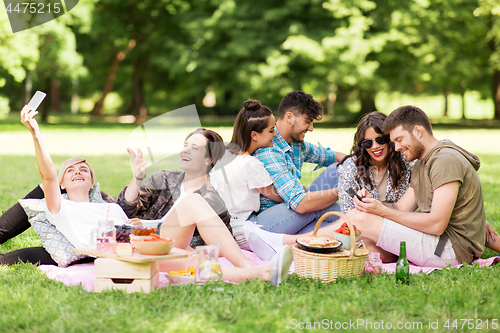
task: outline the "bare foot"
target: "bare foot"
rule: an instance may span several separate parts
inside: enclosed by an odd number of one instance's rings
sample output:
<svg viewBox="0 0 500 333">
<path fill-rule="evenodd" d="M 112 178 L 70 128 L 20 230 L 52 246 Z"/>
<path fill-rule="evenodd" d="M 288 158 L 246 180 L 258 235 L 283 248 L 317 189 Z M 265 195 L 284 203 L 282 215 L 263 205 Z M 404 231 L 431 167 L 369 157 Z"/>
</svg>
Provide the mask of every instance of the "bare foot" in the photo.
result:
<svg viewBox="0 0 500 333">
<path fill-rule="evenodd" d="M 259 268 L 259 279 L 260 279 L 264 281 L 270 281 L 272 277 L 273 268 L 274 264 L 272 263 L 270 264 Z"/>
<path fill-rule="evenodd" d="M 500 253 L 500 237 L 497 231 L 487 222 L 486 223 L 486 241 L 485 246 L 491 249 Z"/>
</svg>

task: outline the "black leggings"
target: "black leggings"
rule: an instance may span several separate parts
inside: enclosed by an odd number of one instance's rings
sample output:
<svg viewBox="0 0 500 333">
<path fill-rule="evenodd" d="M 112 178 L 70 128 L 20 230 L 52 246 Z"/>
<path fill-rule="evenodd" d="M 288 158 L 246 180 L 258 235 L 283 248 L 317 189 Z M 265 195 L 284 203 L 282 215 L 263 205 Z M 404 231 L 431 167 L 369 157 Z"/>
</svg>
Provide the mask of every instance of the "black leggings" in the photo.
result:
<svg viewBox="0 0 500 333">
<path fill-rule="evenodd" d="M 0 217 L 0 244 L 2 244 L 8 240 L 18 235 L 28 229 L 31 225 L 28 220 L 28 217 L 19 202 L 14 205 L 1 216 Z M 24 199 L 40 199 L 44 198 L 44 191 L 38 186 L 25 196 Z"/>
<path fill-rule="evenodd" d="M 5 254 L 0 254 L 0 264 L 8 265 L 12 265 L 20 262 L 44 265 L 57 265 L 48 252 L 42 247 L 31 247 L 13 251 Z M 85 257 L 73 263 L 70 265 L 77 264 L 93 262 L 96 259 L 92 257 Z"/>
<path fill-rule="evenodd" d="M 29 248 L 25 248 L 6 253 L 7 254 L 0 254 L 0 264 L 9 265 L 15 264 L 20 262 L 44 265 L 44 264 L 51 265 L 57 265 L 48 252 L 42 247 L 31 247 Z"/>
<path fill-rule="evenodd" d="M 31 225 L 25 212 L 19 202 L 14 205 L 0 217 L 0 244 L 1 244 L 27 230 Z M 55 265 L 58 265 L 51 257 L 49 253 L 42 247 L 33 247 L 29 248 L 21 249 L 4 254 L 0 254 L 0 264 L 6 264 L 10 265 L 20 262 L 24 262 Z M 25 196 L 24 199 L 40 199 L 44 198 L 44 191 L 38 186 Z"/>
</svg>

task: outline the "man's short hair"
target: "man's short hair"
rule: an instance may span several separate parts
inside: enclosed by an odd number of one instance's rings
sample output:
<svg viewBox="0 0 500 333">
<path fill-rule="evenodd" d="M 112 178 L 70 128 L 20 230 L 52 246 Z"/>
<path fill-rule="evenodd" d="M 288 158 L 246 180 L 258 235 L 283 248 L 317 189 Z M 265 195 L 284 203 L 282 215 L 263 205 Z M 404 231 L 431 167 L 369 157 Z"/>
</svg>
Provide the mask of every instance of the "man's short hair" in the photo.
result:
<svg viewBox="0 0 500 333">
<path fill-rule="evenodd" d="M 425 112 L 419 108 L 411 105 L 406 105 L 398 108 L 391 112 L 384 122 L 383 128 L 384 134 L 389 134 L 391 130 L 401 125 L 407 132 L 412 133 L 415 126 L 418 125 L 423 126 L 428 133 L 432 135 L 433 134 L 431 124 L 429 119 Z"/>
<path fill-rule="evenodd" d="M 284 97 L 279 106 L 278 111 L 278 115 L 281 120 L 287 112 L 291 112 L 297 116 L 304 114 L 311 118 L 315 120 L 321 120 L 323 111 L 322 105 L 318 102 L 314 100 L 312 96 L 301 91 L 294 91 L 289 93 Z"/>
</svg>

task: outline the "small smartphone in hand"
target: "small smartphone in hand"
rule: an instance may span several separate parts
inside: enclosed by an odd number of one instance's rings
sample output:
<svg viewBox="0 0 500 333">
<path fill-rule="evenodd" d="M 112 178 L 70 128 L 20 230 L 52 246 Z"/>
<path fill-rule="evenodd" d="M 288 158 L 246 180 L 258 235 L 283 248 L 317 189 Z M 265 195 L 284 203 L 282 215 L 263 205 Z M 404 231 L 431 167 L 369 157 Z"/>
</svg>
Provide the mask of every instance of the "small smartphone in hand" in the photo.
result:
<svg viewBox="0 0 500 333">
<path fill-rule="evenodd" d="M 28 103 L 27 105 L 31 107 L 35 110 L 38 108 L 46 96 L 46 93 L 45 93 L 41 91 L 36 91 L 36 92 Z"/>
<path fill-rule="evenodd" d="M 347 192 L 353 199 L 355 195 L 361 202 L 363 202 L 362 198 L 359 196 L 353 188 L 349 188 L 348 187 Z"/>
</svg>

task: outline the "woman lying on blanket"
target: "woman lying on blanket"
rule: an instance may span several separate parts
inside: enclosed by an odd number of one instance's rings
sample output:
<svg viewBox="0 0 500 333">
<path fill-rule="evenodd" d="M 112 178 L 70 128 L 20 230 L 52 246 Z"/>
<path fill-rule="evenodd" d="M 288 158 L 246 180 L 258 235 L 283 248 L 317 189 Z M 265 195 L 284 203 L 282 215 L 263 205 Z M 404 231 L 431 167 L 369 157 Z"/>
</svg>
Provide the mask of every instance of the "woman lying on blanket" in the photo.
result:
<svg viewBox="0 0 500 333">
<path fill-rule="evenodd" d="M 119 205 L 108 203 L 95 203 L 89 202 L 89 193 L 93 187 L 94 177 L 91 167 L 85 162 L 77 162 L 67 167 L 63 174 L 58 177 L 54 166 L 49 154 L 43 143 L 37 122 L 34 118 L 37 112 L 26 105 L 21 112 L 21 121 L 29 129 L 32 134 L 35 146 L 37 165 L 41 176 L 47 207 L 45 212 L 50 222 L 74 245 L 78 247 L 89 246 L 91 230 L 97 227 L 97 221 L 109 218 L 120 224 L 126 222 L 128 218 Z M 241 251 L 223 222 L 203 198 L 197 192 L 186 195 L 185 200 L 181 200 L 177 206 L 172 208 L 173 213 L 166 218 L 162 228 L 162 233 L 167 233 L 168 237 L 175 239 L 177 246 L 186 248 L 196 226 L 206 242 L 210 244 L 221 241 L 220 253 L 233 263 L 237 267 L 222 267 L 224 279 L 237 282 L 256 277 L 278 285 L 287 278 L 289 266 L 292 260 L 291 248 L 287 248 L 281 252 L 279 257 L 274 264 L 258 268 L 254 267 Z M 173 261 L 172 265 L 165 260 L 162 264 L 162 270 L 178 269 L 179 262 Z M 63 199 L 60 192 L 60 187 L 66 190 L 69 200 Z M 204 148 L 202 144 L 198 142 L 200 148 Z M 191 204 L 198 209 L 191 209 Z"/>
<path fill-rule="evenodd" d="M 383 135 L 382 126 L 387 116 L 380 112 L 371 112 L 363 117 L 359 122 L 354 137 L 354 142 L 350 155 L 346 156 L 339 164 L 339 203 L 344 214 L 354 208 L 353 198 L 346 192 L 350 187 L 362 197 L 372 197 L 383 202 L 392 203 L 397 202 L 406 191 L 409 185 L 412 165 L 407 162 L 403 155 L 394 149 L 394 145 L 387 136 Z M 264 256 L 270 249 L 274 251 L 279 250 L 283 244 L 294 244 L 296 239 L 304 235 L 292 235 L 274 234 L 260 230 L 248 222 L 245 225 L 247 238 L 252 234 L 253 242 L 250 243 L 252 250 L 258 255 Z M 487 223 L 486 246 L 500 253 L 500 238 L 498 233 Z M 384 262 L 394 262 L 398 257 L 384 251 L 382 258 Z M 321 228 L 318 234 L 331 236 L 336 227 Z M 381 249 L 375 247 L 374 243 L 365 240 L 365 244 L 373 251 L 381 252 Z M 254 241 L 261 238 L 258 242 Z"/>
</svg>

